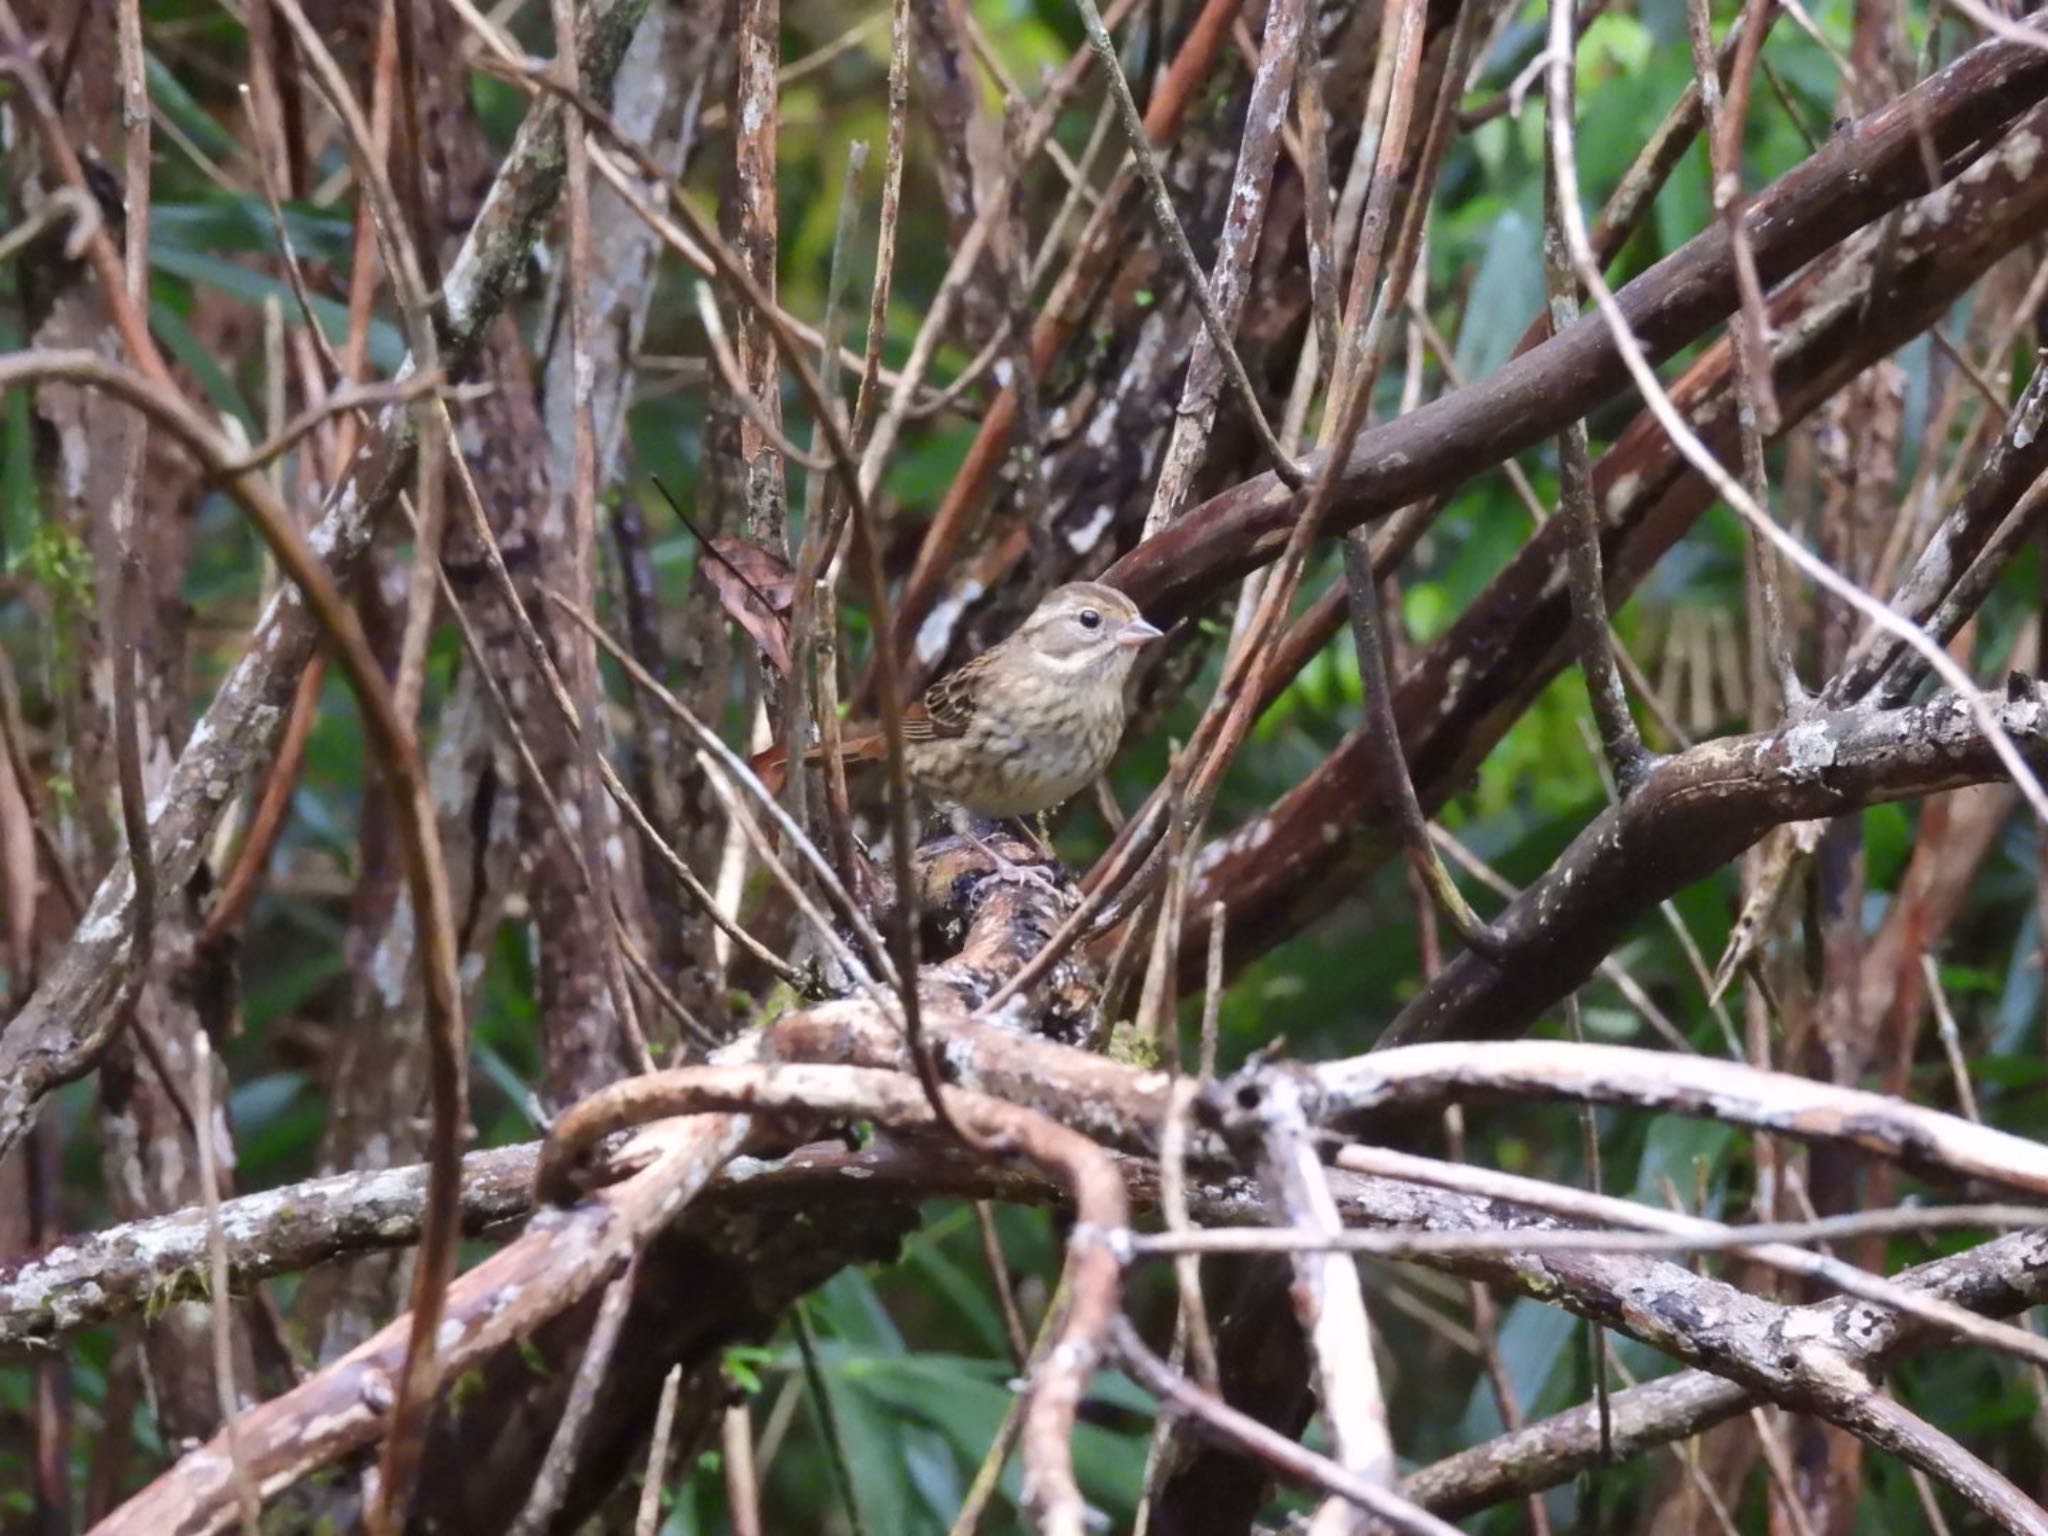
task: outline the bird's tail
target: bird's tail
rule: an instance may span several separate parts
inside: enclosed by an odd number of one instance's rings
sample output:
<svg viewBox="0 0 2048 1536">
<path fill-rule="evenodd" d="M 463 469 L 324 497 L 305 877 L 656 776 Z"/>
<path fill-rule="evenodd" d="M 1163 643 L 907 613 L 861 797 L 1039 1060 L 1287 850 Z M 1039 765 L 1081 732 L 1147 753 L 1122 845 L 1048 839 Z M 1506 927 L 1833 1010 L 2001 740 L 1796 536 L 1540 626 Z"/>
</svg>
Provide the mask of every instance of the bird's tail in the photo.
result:
<svg viewBox="0 0 2048 1536">
<path fill-rule="evenodd" d="M 789 755 L 785 744 L 777 744 L 749 759 L 749 767 L 754 772 L 770 795 L 779 797 L 787 778 Z"/>
<path fill-rule="evenodd" d="M 749 759 L 749 766 L 771 794 L 779 795 L 788 777 L 790 755 L 786 743 L 778 743 Z M 883 759 L 886 755 L 886 741 L 879 733 L 863 733 L 842 738 L 839 751 L 840 760 L 846 763 Z M 820 745 L 812 744 L 801 755 L 806 763 L 823 761 L 824 753 Z"/>
</svg>

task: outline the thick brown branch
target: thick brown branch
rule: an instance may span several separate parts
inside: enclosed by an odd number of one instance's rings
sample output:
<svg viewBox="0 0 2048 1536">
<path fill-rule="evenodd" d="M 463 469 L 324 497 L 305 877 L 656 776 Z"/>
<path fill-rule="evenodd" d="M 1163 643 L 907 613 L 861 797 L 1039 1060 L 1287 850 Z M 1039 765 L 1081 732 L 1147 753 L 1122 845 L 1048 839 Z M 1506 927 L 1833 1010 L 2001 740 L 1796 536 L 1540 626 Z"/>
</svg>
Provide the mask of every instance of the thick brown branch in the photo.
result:
<svg viewBox="0 0 2048 1536">
<path fill-rule="evenodd" d="M 1726 864 L 1774 826 L 1998 778 L 2003 772 L 1963 700 L 1946 693 L 1919 705 L 1892 711 L 1854 710 L 1809 718 L 1780 731 L 1707 743 L 1658 764 L 1629 799 L 1586 828 L 1541 880 L 1535 882 L 1495 920 L 1502 946 L 1499 966 L 1468 953 L 1458 956 L 1414 999 L 1387 1031 L 1384 1044 L 1513 1035 L 1587 979 L 1632 923 L 1662 900 Z M 2037 760 L 2048 757 L 2048 702 L 2037 688 L 2002 703 L 2000 717 L 2023 749 Z"/>
<path fill-rule="evenodd" d="M 2048 181 L 2034 174 L 2035 148 L 2048 125 L 2048 111 L 2036 111 L 2026 125 L 1980 159 L 1952 186 L 1909 209 L 1889 242 L 1873 234 L 1803 274 L 1775 298 L 1777 395 L 1788 424 L 1797 421 L 1857 373 L 1925 327 L 2037 224 L 2048 203 Z M 1442 804 L 1567 657 L 1566 531 L 1556 519 L 1538 530 L 1493 583 L 1403 677 L 1395 699 L 1403 743 L 1425 807 Z M 1358 731 L 1264 814 L 1205 852 L 1197 911 L 1219 897 L 1228 901 L 1232 947 L 1256 953 L 1318 915 L 1394 851 L 1391 824 L 1372 797 L 1374 745 Z M 1610 602 L 1631 590 L 1712 502 L 1712 490 L 1688 469 L 1656 422 L 1645 414 L 1632 423 L 1595 467 Z M 1733 356 L 1725 341 L 1708 350 L 1673 388 L 1697 429 L 1721 452 L 1734 445 Z"/>
<path fill-rule="evenodd" d="M 1885 107 L 1852 125 L 1750 202 L 1744 217 L 1760 280 L 1776 283 L 1892 208 L 1932 190 L 1925 169 L 1929 153 L 1945 160 L 1993 138 L 2048 93 L 2048 52 L 2001 39 L 1980 46 Z M 1344 467 L 1324 531 L 1333 534 L 1460 483 L 1553 434 L 1623 388 L 1628 376 L 1603 319 L 1589 314 L 1564 332 L 1472 384 L 1359 436 Z M 1130 592 L 1150 614 L 1171 618 L 1192 610 L 1227 582 L 1276 556 L 1305 500 L 1269 473 L 1215 497 L 1119 560 L 1104 578 Z M 1630 326 L 1654 361 L 1668 357 L 1733 311 L 1738 301 L 1734 254 L 1726 225 L 1716 224 L 1631 283 L 1618 295 Z"/>
<path fill-rule="evenodd" d="M 0 1348 L 49 1342 L 61 1334 L 188 1295 L 202 1286 L 207 1236 L 204 1210 L 194 1207 L 68 1240 L 39 1255 L 0 1265 Z M 349 1255 L 417 1242 L 428 1174 L 424 1164 L 383 1170 L 339 1174 L 237 1198 L 220 1206 L 220 1224 L 237 1286 Z M 463 1229 L 471 1235 L 527 1214 L 536 1148 L 532 1144 L 473 1154 L 463 1161 Z"/>
<path fill-rule="evenodd" d="M 451 1285 L 439 1334 L 442 1379 L 488 1365 L 501 1348 L 533 1333 L 614 1279 L 618 1265 L 662 1235 L 732 1156 L 752 1141 L 757 1129 L 753 1115 L 728 1112 L 657 1122 L 632 1136 L 611 1163 L 632 1173 L 571 1210 L 555 1212 Z M 407 1314 L 307 1382 L 241 1417 L 238 1437 L 244 1463 L 260 1486 L 274 1492 L 319 1467 L 374 1444 L 382 1434 L 412 1320 Z M 1052 923 L 1053 895 L 987 879 L 988 855 L 950 840 L 920 853 L 924 895 L 935 911 L 955 895 L 970 917 L 965 946 L 954 960 L 924 973 L 924 991 L 933 1008 L 956 1019 L 985 998 Z M 193 1452 L 115 1513 L 103 1534 L 219 1531 L 235 1514 L 225 1452 L 217 1443 Z M 786 1018 L 768 1038 L 753 1034 L 725 1048 L 714 1064 L 739 1067 L 757 1058 L 766 1044 L 806 1038 L 805 1021 L 826 1013 L 857 1039 L 900 1041 L 898 1025 L 870 1002 L 844 1002 Z M 1080 974 L 1073 971 L 1047 993 L 1050 1007 L 1079 1007 Z M 1107 1317 L 1080 1320 L 1098 1339 Z M 1079 1245 L 1077 1258 L 1095 1266 L 1093 1245 Z M 716 1358 L 716 1332 L 705 1344 Z"/>
<path fill-rule="evenodd" d="M 1599 1463 L 1604 1455 L 1595 1406 L 1588 1404 L 1531 1424 L 1525 1429 L 1459 1453 L 1406 1479 L 1403 1492 L 1436 1512 L 1454 1517 L 1564 1482 Z M 1734 1381 L 1694 1369 L 1616 1394 L 1610 1400 L 1613 1453 L 1623 1457 L 1694 1435 L 1751 1407 L 1760 1396 Z M 2010 1313 L 2031 1304 L 2048 1254 L 2048 1234 L 2038 1230 L 2003 1238 L 1962 1254 L 1906 1270 L 1896 1280 L 1936 1297 L 1988 1314 Z M 1858 1370 L 1874 1372 L 1900 1356 L 1925 1347 L 1929 1337 L 1917 1326 L 1854 1301 L 1834 1301 L 1788 1311 L 1774 1326 L 1774 1335 L 1826 1340 Z"/>
</svg>

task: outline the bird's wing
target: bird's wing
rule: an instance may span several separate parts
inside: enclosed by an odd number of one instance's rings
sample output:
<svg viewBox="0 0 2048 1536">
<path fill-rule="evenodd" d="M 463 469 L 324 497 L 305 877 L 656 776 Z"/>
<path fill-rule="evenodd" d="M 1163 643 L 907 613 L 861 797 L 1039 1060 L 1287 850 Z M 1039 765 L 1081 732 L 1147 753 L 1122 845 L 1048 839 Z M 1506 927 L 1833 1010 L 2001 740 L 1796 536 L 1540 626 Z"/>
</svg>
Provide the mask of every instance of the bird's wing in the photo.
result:
<svg viewBox="0 0 2048 1536">
<path fill-rule="evenodd" d="M 928 686 L 921 700 L 905 711 L 904 734 L 907 740 L 954 739 L 965 734 L 973 717 L 986 653 Z"/>
</svg>

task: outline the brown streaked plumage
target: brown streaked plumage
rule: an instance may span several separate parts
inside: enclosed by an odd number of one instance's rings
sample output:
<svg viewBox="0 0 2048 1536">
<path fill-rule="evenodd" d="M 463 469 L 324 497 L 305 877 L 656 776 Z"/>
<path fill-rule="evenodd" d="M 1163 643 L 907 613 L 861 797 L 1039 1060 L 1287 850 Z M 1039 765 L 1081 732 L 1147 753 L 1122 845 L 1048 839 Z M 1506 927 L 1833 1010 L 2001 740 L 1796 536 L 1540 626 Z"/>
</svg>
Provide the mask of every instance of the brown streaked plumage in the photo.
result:
<svg viewBox="0 0 2048 1536">
<path fill-rule="evenodd" d="M 904 712 L 905 763 L 916 787 L 940 802 L 986 817 L 1020 817 L 1051 809 L 1083 789 L 1106 768 L 1120 743 L 1124 722 L 1126 681 L 1138 649 L 1161 635 L 1122 592 L 1099 583 L 1083 582 L 1060 587 L 1045 598 L 1016 632 L 938 681 Z M 849 759 L 880 759 L 887 753 L 879 728 L 870 726 L 848 734 L 843 753 Z M 787 757 L 779 747 L 756 760 L 756 769 L 779 783 Z"/>
</svg>

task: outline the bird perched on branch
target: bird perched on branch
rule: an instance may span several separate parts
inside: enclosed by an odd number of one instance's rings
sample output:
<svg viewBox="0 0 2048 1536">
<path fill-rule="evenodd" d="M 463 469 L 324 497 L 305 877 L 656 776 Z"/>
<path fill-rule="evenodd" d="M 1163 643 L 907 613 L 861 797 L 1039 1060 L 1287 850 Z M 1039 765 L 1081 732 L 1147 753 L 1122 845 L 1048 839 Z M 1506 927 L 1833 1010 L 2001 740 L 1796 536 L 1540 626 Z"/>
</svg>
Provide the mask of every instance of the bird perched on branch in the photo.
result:
<svg viewBox="0 0 2048 1536">
<path fill-rule="evenodd" d="M 1125 717 L 1125 684 L 1139 649 L 1162 636 L 1124 593 L 1097 582 L 1066 584 L 1048 595 L 1014 633 L 932 685 L 904 710 L 903 735 L 907 773 L 917 788 L 953 811 L 994 818 L 1027 817 L 1053 808 L 1082 790 L 1106 768 L 1120 743 Z M 886 740 L 878 724 L 849 729 L 840 751 L 846 761 L 887 759 Z M 788 750 L 776 746 L 753 763 L 771 790 L 778 790 L 787 770 Z M 955 814 L 955 827 L 977 842 L 966 820 Z M 996 859 L 1004 874 L 1017 872 L 1010 860 Z M 815 762 L 821 751 L 814 746 L 804 755 Z"/>
</svg>

